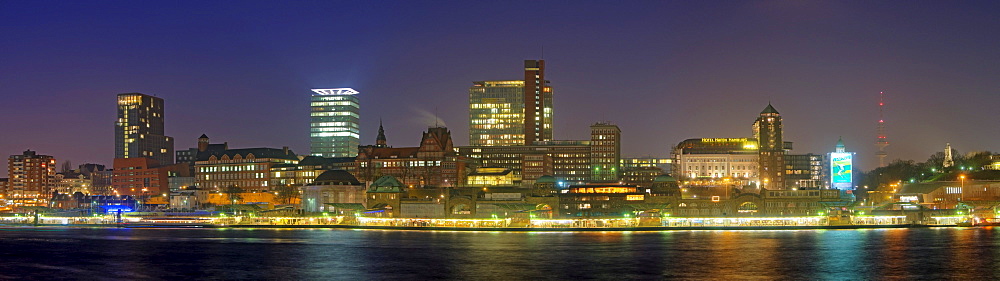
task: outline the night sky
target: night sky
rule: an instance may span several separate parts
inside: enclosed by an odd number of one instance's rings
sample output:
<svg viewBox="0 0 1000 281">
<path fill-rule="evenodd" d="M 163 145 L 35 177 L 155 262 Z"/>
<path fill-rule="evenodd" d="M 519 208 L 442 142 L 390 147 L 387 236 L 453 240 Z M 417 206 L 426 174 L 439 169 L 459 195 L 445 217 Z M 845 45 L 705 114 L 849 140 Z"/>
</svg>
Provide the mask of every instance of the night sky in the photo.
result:
<svg viewBox="0 0 1000 281">
<path fill-rule="evenodd" d="M 233 147 L 288 146 L 300 154 L 308 154 L 308 103 L 311 88 L 353 87 L 362 93 L 362 144 L 374 144 L 379 118 L 383 119 L 390 146 L 415 146 L 436 115 L 451 129 L 456 145 L 468 144 L 468 88 L 477 80 L 522 79 L 522 60 L 544 58 L 554 94 L 555 139 L 587 139 L 591 123 L 607 119 L 623 129 L 623 156 L 669 156 L 670 147 L 685 139 L 707 137 L 750 137 L 752 121 L 770 101 L 783 116 L 785 140 L 795 142 L 793 153 L 829 153 L 840 135 L 850 151 L 858 151 L 858 167 L 865 170 L 873 168 L 878 92 L 886 92 L 889 157 L 923 161 L 950 142 L 957 151 L 999 150 L 1000 130 L 1000 2 L 944 1 L 627 1 L 529 1 L 396 1 L 260 1 L 0 1 L 0 155 L 18 154 L 27 148 L 78 164 L 86 162 L 112 164 L 116 93 L 141 92 L 166 99 L 166 133 L 176 139 L 176 150 L 193 147 L 201 133 Z"/>
</svg>

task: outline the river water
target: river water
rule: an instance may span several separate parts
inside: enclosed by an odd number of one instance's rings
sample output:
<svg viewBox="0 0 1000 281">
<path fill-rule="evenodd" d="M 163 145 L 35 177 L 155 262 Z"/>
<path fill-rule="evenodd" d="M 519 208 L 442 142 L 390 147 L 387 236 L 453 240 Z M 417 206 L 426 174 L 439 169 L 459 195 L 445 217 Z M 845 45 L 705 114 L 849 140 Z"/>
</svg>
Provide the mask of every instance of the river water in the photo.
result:
<svg viewBox="0 0 1000 281">
<path fill-rule="evenodd" d="M 405 278 L 409 279 L 516 280 L 547 279 L 569 280 L 584 279 L 804 279 L 817 280 L 928 279 L 1000 280 L 1000 228 L 927 228 L 905 229 L 730 231 L 600 232 L 551 232 L 547 233 L 296 229 L 106 229 L 13 227 L 0 229 L 0 279 L 100 279 L 109 280 L 164 279 L 171 280 L 216 279 L 327 280 L 333 279 L 366 280 Z"/>
</svg>

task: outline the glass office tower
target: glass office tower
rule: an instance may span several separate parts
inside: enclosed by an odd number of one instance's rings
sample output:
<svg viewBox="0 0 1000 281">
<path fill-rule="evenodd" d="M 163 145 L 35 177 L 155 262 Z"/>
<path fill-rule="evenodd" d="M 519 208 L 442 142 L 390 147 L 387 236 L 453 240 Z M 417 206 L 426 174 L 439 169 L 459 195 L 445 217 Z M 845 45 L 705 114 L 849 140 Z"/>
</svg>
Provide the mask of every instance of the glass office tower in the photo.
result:
<svg viewBox="0 0 1000 281">
<path fill-rule="evenodd" d="M 334 89 L 312 89 L 314 93 L 311 98 L 310 139 L 311 137 L 310 155 L 326 157 L 356 157 L 358 152 L 360 128 L 359 123 L 359 101 L 355 95 L 360 93 L 350 88 L 336 88 Z"/>
</svg>

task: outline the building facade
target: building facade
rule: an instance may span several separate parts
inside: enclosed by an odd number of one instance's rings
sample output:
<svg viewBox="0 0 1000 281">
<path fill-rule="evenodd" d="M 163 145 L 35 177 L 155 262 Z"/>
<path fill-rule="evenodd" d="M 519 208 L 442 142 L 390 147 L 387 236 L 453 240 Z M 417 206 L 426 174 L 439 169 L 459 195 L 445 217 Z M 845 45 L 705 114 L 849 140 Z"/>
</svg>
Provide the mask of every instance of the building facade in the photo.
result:
<svg viewBox="0 0 1000 281">
<path fill-rule="evenodd" d="M 337 210 L 331 207 L 327 204 L 355 204 L 362 205 L 351 211 L 364 211 L 364 205 L 366 202 L 366 187 L 348 172 L 340 170 L 327 171 L 316 177 L 314 181 L 300 189 L 302 193 L 301 207 L 306 212 L 324 212 Z"/>
<path fill-rule="evenodd" d="M 769 104 L 761 113 L 753 125 L 754 138 L 758 139 L 758 166 L 762 187 L 768 189 L 785 189 L 785 166 L 784 161 L 785 147 L 783 139 L 782 118 L 772 105 Z"/>
<path fill-rule="evenodd" d="M 622 181 L 624 184 L 635 185 L 641 187 L 647 187 L 651 186 L 655 178 L 666 173 L 672 173 L 671 164 L 674 160 L 670 158 L 661 158 L 648 156 L 650 157 L 637 157 L 621 158 L 620 165 L 622 176 Z"/>
<path fill-rule="evenodd" d="M 618 181 L 621 177 L 622 171 L 620 166 L 621 152 L 621 132 L 619 127 L 608 122 L 600 122 L 590 126 L 591 138 L 590 142 L 591 152 L 590 160 L 591 170 L 592 168 L 590 181 Z"/>
<path fill-rule="evenodd" d="M 547 85 L 548 81 L 544 80 L 544 60 L 525 60 L 524 80 L 504 80 L 478 81 L 469 89 L 470 137 L 470 146 L 492 146 L 529 145 L 536 141 L 545 141 L 552 140 L 552 88 Z"/>
<path fill-rule="evenodd" d="M 112 189 L 115 195 L 125 195 L 151 197 L 164 195 L 170 192 L 170 182 L 169 178 L 173 176 L 190 177 L 190 169 L 186 163 L 182 163 L 169 165 L 162 165 L 150 158 L 116 158 L 113 163 L 112 180 Z"/>
<path fill-rule="evenodd" d="M 311 99 L 310 126 L 310 155 L 325 157 L 355 157 L 358 151 L 360 131 L 360 110 L 359 101 L 357 97 L 358 91 L 350 88 L 336 88 L 334 89 L 314 89 Z"/>
<path fill-rule="evenodd" d="M 139 93 L 125 93 L 117 95 L 118 101 L 117 120 L 115 128 L 115 158 L 130 158 L 145 157 L 154 159 L 159 163 L 166 165 L 173 163 L 174 151 L 173 138 L 164 135 L 164 101 L 160 98 Z"/>
<path fill-rule="evenodd" d="M 481 167 L 483 168 L 477 168 L 467 176 L 465 186 L 476 187 L 501 186 L 513 186 L 513 175 L 511 170 L 504 168 Z"/>
<path fill-rule="evenodd" d="M 383 176 L 393 176 L 409 187 L 435 187 L 458 186 L 464 182 L 466 165 L 463 158 L 458 155 L 455 151 L 450 131 L 443 127 L 431 127 L 422 136 L 419 147 L 391 147 L 383 144 L 377 145 L 361 146 L 356 161 L 355 177 L 364 182 L 371 182 Z"/>
<path fill-rule="evenodd" d="M 523 95 L 524 81 L 476 81 L 469 91 L 470 101 L 469 109 L 470 115 L 470 145 L 477 146 L 497 146 L 524 145 L 524 120 Z"/>
<path fill-rule="evenodd" d="M 785 154 L 785 161 L 786 168 L 785 170 L 786 184 L 788 188 L 801 189 L 825 189 L 829 187 L 825 170 L 827 157 L 823 155 L 813 154 Z"/>
<path fill-rule="evenodd" d="M 580 141 L 552 141 L 536 142 L 532 145 L 512 146 L 475 146 L 459 147 L 459 154 L 467 157 L 482 167 L 500 167 L 510 169 L 513 173 L 514 180 L 522 186 L 530 186 L 538 178 L 545 175 L 552 175 L 565 185 L 571 183 L 582 183 L 591 180 L 591 147 L 589 139 Z M 544 171 L 553 171 L 545 174 Z"/>
<path fill-rule="evenodd" d="M 236 187 L 245 192 L 260 192 L 269 191 L 277 184 L 274 180 L 273 169 L 276 165 L 293 164 L 298 164 L 299 159 L 295 153 L 286 147 L 282 148 L 262 148 L 230 149 L 222 151 L 212 151 L 200 154 L 195 169 L 195 183 L 199 188 L 214 191 L 222 191 L 229 187 Z"/>
<path fill-rule="evenodd" d="M 8 159 L 8 181 L 6 191 L 6 195 L 9 203 L 12 207 L 29 206 L 47 206 L 50 197 L 57 187 L 58 183 L 56 179 L 56 159 L 51 156 L 37 154 L 35 151 L 27 150 L 19 155 L 11 155 Z"/>
<path fill-rule="evenodd" d="M 545 79 L 545 60 L 524 60 L 524 127 L 525 143 L 532 143 L 536 141 L 547 141 L 553 139 L 552 130 L 552 89 L 546 85 L 550 82 Z"/>
<path fill-rule="evenodd" d="M 703 138 L 699 139 L 690 139 L 683 141 L 674 147 L 673 154 L 672 175 L 689 185 L 714 185 L 727 179 L 737 186 L 759 186 L 759 178 L 757 140 L 750 138 Z"/>
</svg>

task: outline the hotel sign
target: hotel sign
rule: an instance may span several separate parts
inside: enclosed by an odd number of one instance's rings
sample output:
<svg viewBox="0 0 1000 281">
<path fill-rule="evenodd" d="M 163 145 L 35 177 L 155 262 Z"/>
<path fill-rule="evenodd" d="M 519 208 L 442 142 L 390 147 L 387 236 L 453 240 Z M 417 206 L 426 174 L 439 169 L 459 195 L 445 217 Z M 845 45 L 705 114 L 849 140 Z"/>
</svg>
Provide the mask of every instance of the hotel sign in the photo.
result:
<svg viewBox="0 0 1000 281">
<path fill-rule="evenodd" d="M 701 142 L 705 143 L 724 142 L 745 142 L 749 140 L 746 138 L 703 138 L 702 137 Z"/>
</svg>

